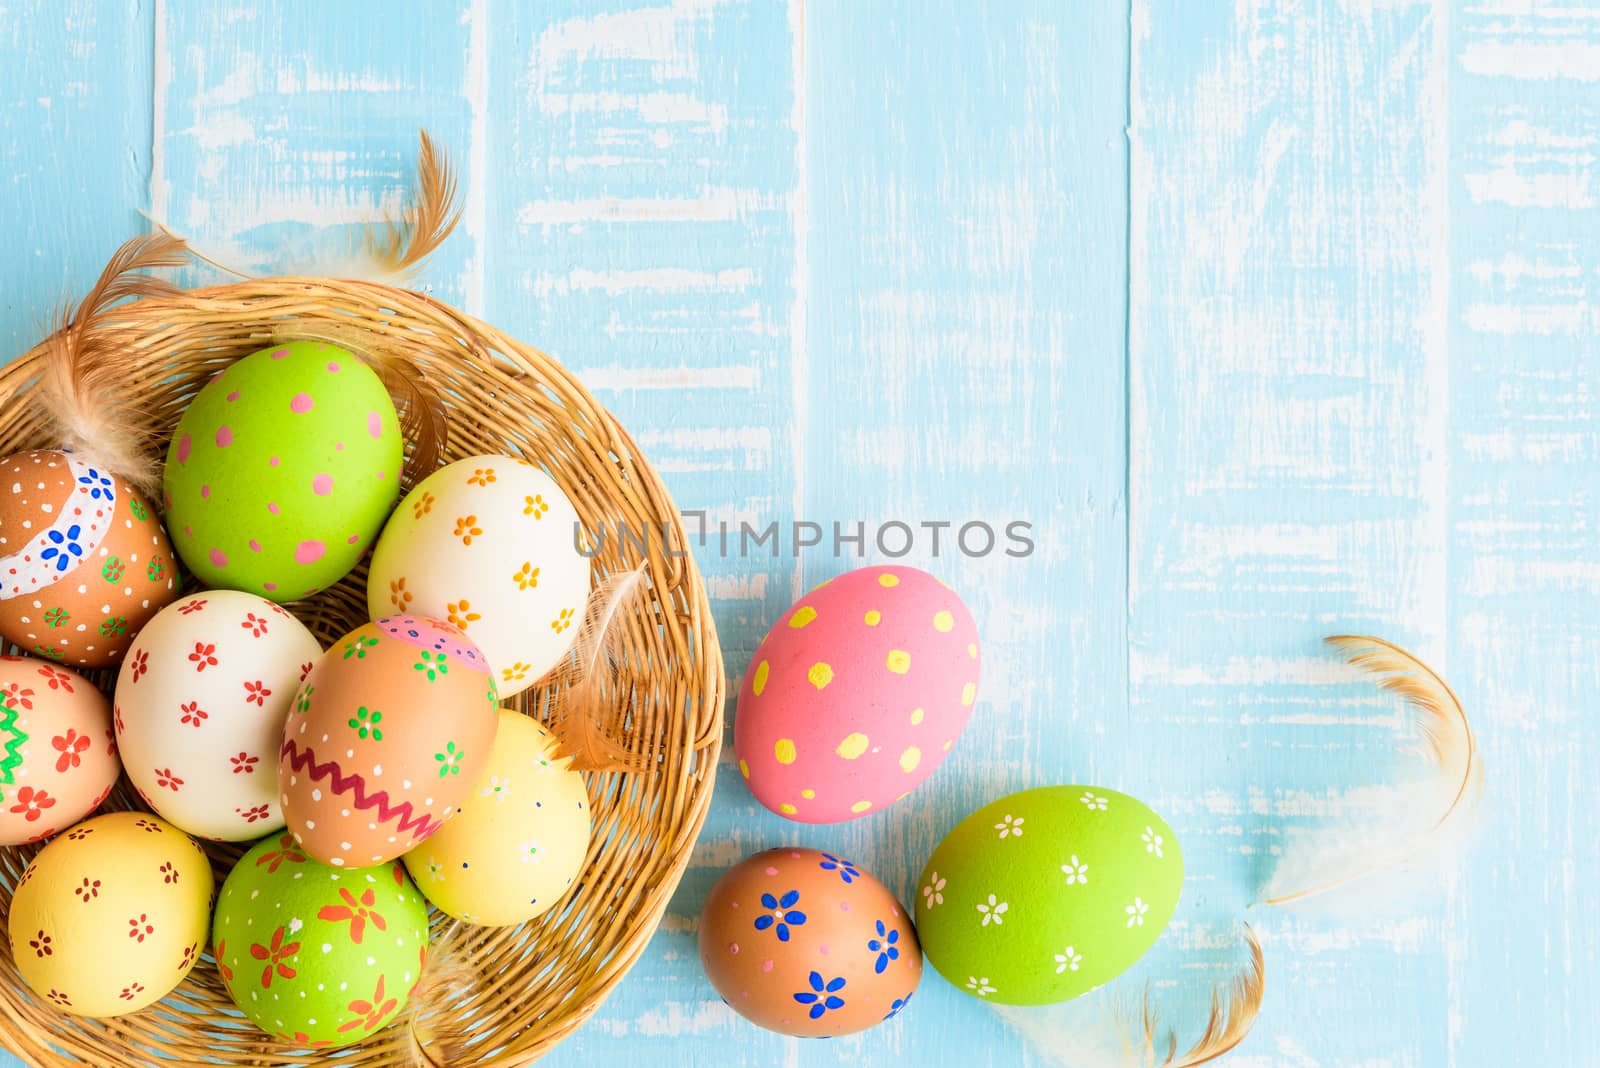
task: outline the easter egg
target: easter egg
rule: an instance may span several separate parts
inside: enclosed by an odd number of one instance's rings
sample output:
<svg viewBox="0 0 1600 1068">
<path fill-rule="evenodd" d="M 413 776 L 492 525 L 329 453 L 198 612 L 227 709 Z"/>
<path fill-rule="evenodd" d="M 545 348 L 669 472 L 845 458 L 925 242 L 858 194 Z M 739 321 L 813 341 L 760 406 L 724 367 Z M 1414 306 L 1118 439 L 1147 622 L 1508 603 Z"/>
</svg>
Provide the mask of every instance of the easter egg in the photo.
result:
<svg viewBox="0 0 1600 1068">
<path fill-rule="evenodd" d="M 279 799 L 290 831 L 310 856 L 335 867 L 359 867 L 393 860 L 433 834 L 467 797 L 487 764 L 497 725 L 497 693 L 483 655 L 461 631 L 440 621 L 402 614 L 363 625 L 339 640 L 318 660 L 300 688 L 284 725 L 278 768 Z"/>
<path fill-rule="evenodd" d="M 245 590 L 282 602 L 308 596 L 338 581 L 354 566 L 377 533 L 398 494 L 403 444 L 393 403 L 376 374 L 361 360 L 338 346 L 302 341 L 278 343 L 241 359 L 215 376 L 193 399 L 174 432 L 164 472 L 168 525 L 183 561 L 207 586 Z"/>
<path fill-rule="evenodd" d="M 189 833 L 216 840 L 252 840 L 284 826 L 278 799 L 276 768 L 283 724 L 296 691 L 322 650 L 308 628 L 274 602 L 243 591 L 217 590 L 184 597 L 161 612 L 141 631 L 119 672 L 115 693 L 116 736 L 130 780 L 151 809 Z"/>
<path fill-rule="evenodd" d="M 20 453 L 0 461 L 0 561 L 0 635 L 30 653 L 79 667 L 100 667 L 118 662 L 142 624 L 176 596 L 178 574 L 168 537 L 149 502 L 120 477 L 84 458 L 56 450 Z"/>
<path fill-rule="evenodd" d="M 963 730 L 976 697 L 980 660 L 975 624 L 960 598 L 934 577 L 915 568 L 875 566 L 848 572 L 810 591 L 773 625 L 752 659 L 740 692 L 734 734 L 739 766 L 753 794 L 767 808 L 802 823 L 828 823 L 849 820 L 883 808 L 913 790 L 935 770 Z"/>
<path fill-rule="evenodd" d="M 72 1014 L 99 1017 L 123 1015 L 160 1000 L 183 980 L 201 954 L 207 934 L 214 883 L 208 859 L 193 839 L 159 818 L 143 813 L 115 812 L 86 821 L 50 843 L 30 863 L 12 896 L 9 923 L 12 957 L 23 979 L 40 1000 Z"/>
<path fill-rule="evenodd" d="M 1149 807 L 1132 797 L 1100 787 L 1054 786 L 1022 791 L 986 805 L 959 823 L 936 848 L 918 882 L 917 926 L 928 961 L 953 985 L 979 998 L 1004 1004 L 1037 1005 L 1069 1000 L 1111 981 L 1137 961 L 1157 940 L 1179 901 L 1183 877 L 1183 859 L 1172 829 Z"/>
<path fill-rule="evenodd" d="M 923 959 L 907 912 L 880 882 L 842 857 L 805 848 L 779 848 L 750 856 L 726 872 L 711 889 L 700 914 L 698 948 L 706 975 L 726 1003 L 745 1018 L 768 1030 L 801 1037 L 829 1037 L 862 1031 L 898 1014 L 910 999 L 920 979 Z"/>
<path fill-rule="evenodd" d="M 525 461 L 487 454 L 459 461 L 435 471 L 416 485 L 396 509 L 374 551 L 368 578 L 368 609 L 373 619 L 392 612 L 408 612 L 446 619 L 467 633 L 481 648 L 495 673 L 502 697 L 511 697 L 534 683 L 568 650 L 581 620 L 590 584 L 590 566 L 575 548 L 576 510 L 550 475 Z"/>
<path fill-rule="evenodd" d="M 338 1047 L 358 1042 L 380 1030 L 402 1011 L 423 971 L 428 935 L 426 904 L 398 862 L 370 867 L 337 869 L 321 865 L 300 850 L 286 832 L 259 842 L 238 861 L 223 883 L 212 926 L 214 958 L 230 996 L 249 1019 L 264 1030 L 303 1048 Z"/>
<path fill-rule="evenodd" d="M 486 770 L 457 813 L 422 845 L 404 855 L 404 863 L 428 899 L 451 916 L 486 927 L 517 924 L 541 915 L 560 900 L 582 868 L 590 838 L 590 807 L 582 776 L 569 769 L 570 760 L 557 756 L 557 741 L 542 724 L 514 710 L 502 709 Z"/>
<path fill-rule="evenodd" d="M 110 706 L 102 694 L 84 678 L 68 670 L 28 657 L 0 656 L 0 846 L 42 840 L 99 808 L 121 771 L 112 730 Z"/>
</svg>

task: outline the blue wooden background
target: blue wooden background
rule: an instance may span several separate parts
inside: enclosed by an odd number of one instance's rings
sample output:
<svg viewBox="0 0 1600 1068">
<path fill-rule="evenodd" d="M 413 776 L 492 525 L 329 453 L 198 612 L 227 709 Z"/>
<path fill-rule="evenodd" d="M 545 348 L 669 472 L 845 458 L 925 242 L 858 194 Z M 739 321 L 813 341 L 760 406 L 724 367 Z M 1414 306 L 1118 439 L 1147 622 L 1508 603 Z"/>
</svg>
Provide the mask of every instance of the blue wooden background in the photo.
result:
<svg viewBox="0 0 1600 1068">
<path fill-rule="evenodd" d="M 631 428 L 683 506 L 724 522 L 1030 521 L 1038 548 L 1028 560 L 914 552 L 968 598 L 986 638 L 985 677 L 971 727 L 947 763 L 914 798 L 845 827 L 803 828 L 763 813 L 725 766 L 709 826 L 660 934 L 618 993 L 548 1064 L 1053 1064 L 1027 1022 L 1001 1016 L 928 973 L 912 1009 L 874 1033 L 814 1044 L 761 1033 L 729 1014 L 700 975 L 693 948 L 696 905 L 720 870 L 751 850 L 795 841 L 848 853 L 909 899 L 921 862 L 949 825 L 984 800 L 1027 785 L 1084 780 L 1136 793 L 1164 811 L 1183 840 L 1191 876 L 1178 918 L 1137 975 L 1191 1031 L 1204 994 L 1238 962 L 1231 929 L 1284 833 L 1338 816 L 1342 792 L 1388 775 L 1399 718 L 1317 648 L 1327 631 L 1375 631 L 1408 643 L 1447 673 L 1474 714 L 1490 772 L 1476 850 L 1413 898 L 1367 918 L 1257 914 L 1270 974 L 1261 1022 L 1230 1065 L 1299 1068 L 1595 1064 L 1600 928 L 1594 921 L 1600 610 L 1600 4 L 1133 0 L 1129 3 L 661 0 L 386 2 L 0 0 L 0 356 L 26 349 L 60 298 L 81 292 L 145 208 L 236 263 L 312 268 L 342 241 L 338 227 L 399 196 L 424 124 L 465 170 L 466 222 L 424 277 L 431 290 L 562 357 Z M 725 555 L 702 551 L 733 683 L 770 622 L 801 588 L 860 562 L 825 545 L 801 556 Z"/>
</svg>

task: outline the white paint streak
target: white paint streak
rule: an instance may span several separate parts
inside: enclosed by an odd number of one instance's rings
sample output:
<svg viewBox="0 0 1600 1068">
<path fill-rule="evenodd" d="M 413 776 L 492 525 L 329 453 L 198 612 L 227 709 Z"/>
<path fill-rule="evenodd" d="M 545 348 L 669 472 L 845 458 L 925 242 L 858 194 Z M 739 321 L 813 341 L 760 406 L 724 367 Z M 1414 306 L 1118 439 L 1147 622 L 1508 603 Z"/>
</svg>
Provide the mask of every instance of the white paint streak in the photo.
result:
<svg viewBox="0 0 1600 1068">
<path fill-rule="evenodd" d="M 536 98 L 541 111 L 552 116 L 568 116 L 576 114 L 599 114 L 634 113 L 641 122 L 652 124 L 685 124 L 707 126 L 712 133 L 720 135 L 726 131 L 729 113 L 726 106 L 707 102 L 691 94 L 666 91 L 627 93 L 617 91 L 545 93 Z"/>
<path fill-rule="evenodd" d="M 649 7 L 567 19 L 554 23 L 539 34 L 534 60 L 544 69 L 565 61 L 628 60 L 648 62 L 657 79 L 696 79 L 699 75 L 697 56 L 689 38 L 696 22 L 705 20 L 720 0 L 680 0 L 669 7 Z"/>
<path fill-rule="evenodd" d="M 1517 207 L 1587 209 L 1595 206 L 1588 175 L 1571 172 L 1520 174 L 1510 163 L 1493 170 L 1466 174 L 1464 179 L 1470 198 L 1476 203 L 1501 203 Z"/>
<path fill-rule="evenodd" d="M 738 1019 L 730 1008 L 720 1001 L 681 1002 L 668 1000 L 661 1007 L 642 1012 L 630 1022 L 607 1017 L 597 1018 L 596 1023 L 603 1023 L 604 1029 L 615 1035 L 632 1034 L 648 1037 L 677 1037 L 702 1034 L 734 1025 Z"/>
<path fill-rule="evenodd" d="M 789 315 L 790 346 L 789 359 L 791 380 L 790 409 L 792 480 L 791 514 L 806 515 L 806 458 L 808 427 L 808 399 L 807 320 L 809 313 L 809 282 L 807 248 L 809 193 L 807 163 L 806 62 L 805 0 L 789 0 L 788 15 L 791 40 L 791 82 L 793 93 L 791 124 L 795 139 L 795 182 L 791 215 L 794 240 L 793 298 Z M 803 563 L 797 559 L 791 575 L 790 596 L 797 600 L 806 590 Z"/>
<path fill-rule="evenodd" d="M 1466 273 L 1480 285 L 1498 284 L 1515 291 L 1523 282 L 1580 281 L 1583 274 L 1582 268 L 1573 263 L 1558 265 L 1539 260 L 1531 260 L 1514 251 L 1507 251 L 1496 260 L 1482 259 L 1470 261 L 1465 268 Z"/>
<path fill-rule="evenodd" d="M 711 187 L 700 197 L 657 198 L 633 198 L 606 196 L 567 201 L 531 201 L 518 209 L 517 222 L 527 225 L 571 225 L 591 222 L 606 223 L 631 222 L 689 222 L 730 221 L 738 218 L 745 205 L 740 203 L 757 199 L 729 187 Z M 751 208 L 760 208 L 760 203 L 750 203 Z"/>
<path fill-rule="evenodd" d="M 1458 59 L 1462 68 L 1473 74 L 1522 80 L 1569 79 L 1583 81 L 1600 81 L 1600 45 L 1576 40 L 1551 42 L 1493 40 L 1470 43 L 1462 49 Z"/>
<path fill-rule="evenodd" d="M 171 184 L 165 175 L 165 115 L 172 72 L 171 58 L 167 46 L 165 0 L 155 0 L 153 11 L 154 24 L 151 171 L 149 196 L 151 213 L 157 219 L 167 219 L 170 212 Z"/>
<path fill-rule="evenodd" d="M 711 574 L 706 577 L 708 596 L 714 601 L 763 603 L 767 594 L 767 574 L 753 572 L 749 574 Z"/>
<path fill-rule="evenodd" d="M 617 392 L 707 389 L 758 390 L 762 381 L 758 367 L 746 365 L 712 366 L 637 367 L 614 365 L 582 368 L 581 378 L 590 391 L 612 391 Z"/>
<path fill-rule="evenodd" d="M 468 171 L 466 176 L 463 221 L 465 233 L 473 244 L 473 253 L 464 281 L 465 310 L 470 314 L 482 316 L 484 307 L 484 289 L 486 281 L 488 236 L 487 219 L 488 186 L 490 175 L 488 164 L 489 132 L 489 0 L 473 0 L 462 16 L 469 20 L 469 45 L 463 94 L 470 108 Z"/>
<path fill-rule="evenodd" d="M 1463 323 L 1473 332 L 1508 336 L 1519 335 L 1576 336 L 1593 334 L 1600 326 L 1600 315 L 1592 304 L 1582 301 L 1564 304 L 1498 303 L 1472 303 L 1463 312 Z"/>
<path fill-rule="evenodd" d="M 541 275 L 533 279 L 530 288 L 534 295 L 541 298 L 585 291 L 599 291 L 612 296 L 636 290 L 667 292 L 736 292 L 755 286 L 758 280 L 752 268 L 732 268 L 715 271 L 704 271 L 685 268 L 656 267 L 642 269 L 597 271 L 585 268 L 575 268 L 564 275 Z"/>
</svg>

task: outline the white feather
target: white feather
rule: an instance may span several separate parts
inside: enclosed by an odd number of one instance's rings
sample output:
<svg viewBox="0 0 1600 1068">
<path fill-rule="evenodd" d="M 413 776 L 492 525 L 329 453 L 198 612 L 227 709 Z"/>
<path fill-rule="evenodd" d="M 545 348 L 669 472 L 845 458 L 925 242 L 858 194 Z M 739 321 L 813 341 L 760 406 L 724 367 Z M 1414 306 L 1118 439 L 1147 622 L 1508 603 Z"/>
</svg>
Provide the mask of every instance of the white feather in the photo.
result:
<svg viewBox="0 0 1600 1068">
<path fill-rule="evenodd" d="M 1463 840 L 1481 790 L 1482 764 L 1466 713 L 1447 683 L 1413 654 L 1380 638 L 1341 635 L 1327 640 L 1385 690 L 1402 698 L 1417 736 L 1415 773 L 1401 783 L 1354 787 L 1332 803 L 1334 819 L 1327 826 L 1293 833 L 1264 881 L 1258 901 L 1263 905 L 1287 905 L 1329 893 L 1360 900 L 1369 908 L 1379 900 L 1404 896 L 1410 885 L 1398 877 L 1431 862 Z"/>
<path fill-rule="evenodd" d="M 1302 913 L 1333 913 L 1370 920 L 1393 911 L 1414 910 L 1416 895 L 1437 882 L 1439 871 L 1451 866 L 1463 849 L 1475 824 L 1475 806 L 1469 806 L 1441 825 L 1438 815 L 1450 805 L 1456 785 L 1437 777 L 1421 777 L 1397 784 L 1360 787 L 1330 798 L 1318 805 L 1327 815 L 1317 827 L 1296 828 L 1287 834 L 1282 846 L 1273 850 L 1274 863 L 1258 894 L 1258 900 Z M 1284 901 L 1307 887 L 1331 886 L 1326 892 Z M 1344 878 L 1352 872 L 1382 873 L 1384 877 Z"/>
</svg>

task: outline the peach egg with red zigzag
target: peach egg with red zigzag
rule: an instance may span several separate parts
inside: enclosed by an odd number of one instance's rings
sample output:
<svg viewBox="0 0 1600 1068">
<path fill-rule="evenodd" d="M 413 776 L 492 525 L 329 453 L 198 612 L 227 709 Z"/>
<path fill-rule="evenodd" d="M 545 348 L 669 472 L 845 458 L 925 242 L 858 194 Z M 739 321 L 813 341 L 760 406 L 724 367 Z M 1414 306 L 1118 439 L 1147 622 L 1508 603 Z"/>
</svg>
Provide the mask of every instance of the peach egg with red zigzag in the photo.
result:
<svg viewBox="0 0 1600 1068">
<path fill-rule="evenodd" d="M 318 660 L 298 690 L 284 726 L 278 769 L 279 800 L 289 831 L 309 856 L 335 867 L 364 867 L 394 859 L 434 833 L 468 795 L 487 763 L 497 727 L 498 693 L 483 654 L 463 632 L 445 621 L 401 614 L 363 625 L 336 642 Z"/>
</svg>

